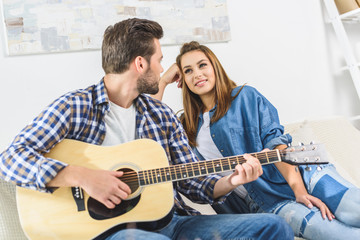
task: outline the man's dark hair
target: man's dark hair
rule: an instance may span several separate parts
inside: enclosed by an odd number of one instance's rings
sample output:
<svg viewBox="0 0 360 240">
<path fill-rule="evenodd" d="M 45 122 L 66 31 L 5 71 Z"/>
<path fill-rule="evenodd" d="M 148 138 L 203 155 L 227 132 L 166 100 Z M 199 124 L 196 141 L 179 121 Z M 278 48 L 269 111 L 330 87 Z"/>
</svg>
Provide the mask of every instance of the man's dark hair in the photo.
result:
<svg viewBox="0 0 360 240">
<path fill-rule="evenodd" d="M 149 63 L 151 57 L 155 52 L 154 39 L 160 39 L 163 35 L 163 29 L 157 22 L 145 19 L 132 18 L 117 23 L 114 25 L 107 28 L 104 33 L 102 48 L 102 66 L 106 74 L 111 73 L 121 73 L 127 70 L 131 61 L 135 59 L 138 56 L 143 56 Z"/>
</svg>

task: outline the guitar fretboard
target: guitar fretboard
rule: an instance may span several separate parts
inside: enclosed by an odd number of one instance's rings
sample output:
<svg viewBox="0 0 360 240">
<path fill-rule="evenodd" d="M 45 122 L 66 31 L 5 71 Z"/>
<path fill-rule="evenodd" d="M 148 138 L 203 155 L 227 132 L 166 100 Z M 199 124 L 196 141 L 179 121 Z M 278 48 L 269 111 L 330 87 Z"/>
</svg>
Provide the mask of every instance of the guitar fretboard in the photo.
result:
<svg viewBox="0 0 360 240">
<path fill-rule="evenodd" d="M 236 156 L 197 162 L 168 166 L 170 167 L 159 168 L 141 171 L 138 172 L 139 183 L 141 187 L 142 186 L 159 183 L 171 181 L 176 181 L 203 176 L 211 174 L 219 173 L 234 170 L 237 165 L 246 162 L 246 161 L 243 155 Z M 273 150 L 269 151 L 250 154 L 259 159 L 260 163 L 263 165 L 281 161 L 279 150 Z"/>
</svg>

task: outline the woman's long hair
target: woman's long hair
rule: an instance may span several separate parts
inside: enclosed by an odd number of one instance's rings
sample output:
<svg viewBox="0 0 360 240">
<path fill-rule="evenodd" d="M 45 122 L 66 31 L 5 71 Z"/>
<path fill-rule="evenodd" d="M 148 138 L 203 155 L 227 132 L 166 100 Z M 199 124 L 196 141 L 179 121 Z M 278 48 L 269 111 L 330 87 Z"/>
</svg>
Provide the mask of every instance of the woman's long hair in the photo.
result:
<svg viewBox="0 0 360 240">
<path fill-rule="evenodd" d="M 198 116 L 205 108 L 199 96 L 190 91 L 184 80 L 184 74 L 182 71 L 181 60 L 183 55 L 192 51 L 200 51 L 204 53 L 212 65 L 215 75 L 215 86 L 214 93 L 215 95 L 214 100 L 217 105 L 214 114 L 211 119 L 211 123 L 215 122 L 225 115 L 229 108 L 233 99 L 238 95 L 241 90 L 233 97 L 231 97 L 232 90 L 236 87 L 236 83 L 231 80 L 227 75 L 216 55 L 207 47 L 195 41 L 193 41 L 184 44 L 181 49 L 179 54 L 176 59 L 177 66 L 179 67 L 181 74 L 183 100 L 184 112 L 180 119 L 188 136 L 189 142 L 192 147 L 197 146 L 196 141 L 196 137 L 198 125 Z"/>
</svg>

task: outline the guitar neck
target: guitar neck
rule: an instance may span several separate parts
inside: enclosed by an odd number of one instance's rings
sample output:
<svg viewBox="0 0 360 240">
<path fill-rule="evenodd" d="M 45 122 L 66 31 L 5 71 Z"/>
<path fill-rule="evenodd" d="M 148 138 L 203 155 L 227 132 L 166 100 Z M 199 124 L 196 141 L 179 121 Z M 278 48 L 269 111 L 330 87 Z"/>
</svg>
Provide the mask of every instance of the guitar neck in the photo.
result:
<svg viewBox="0 0 360 240">
<path fill-rule="evenodd" d="M 243 155 L 238 155 L 224 158 L 202 161 L 183 164 L 173 165 L 168 167 L 139 171 L 138 174 L 139 182 L 140 186 L 144 186 L 154 184 L 172 181 L 177 181 L 219 173 L 225 172 L 229 171 L 234 170 L 237 165 L 246 162 L 246 161 Z M 270 150 L 272 151 L 254 153 L 250 154 L 258 159 L 262 165 L 269 164 L 281 161 L 281 154 L 279 150 Z"/>
</svg>

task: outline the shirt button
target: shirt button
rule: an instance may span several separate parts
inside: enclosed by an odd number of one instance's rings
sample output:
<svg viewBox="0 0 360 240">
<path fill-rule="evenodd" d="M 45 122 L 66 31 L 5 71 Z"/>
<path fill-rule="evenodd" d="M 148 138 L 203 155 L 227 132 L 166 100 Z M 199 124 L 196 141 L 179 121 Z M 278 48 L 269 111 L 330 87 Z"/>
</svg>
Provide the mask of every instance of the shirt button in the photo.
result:
<svg viewBox="0 0 360 240">
<path fill-rule="evenodd" d="M 212 136 L 214 139 L 215 135 L 215 134 L 213 134 Z"/>
<path fill-rule="evenodd" d="M 222 153 L 224 150 L 221 150 Z"/>
</svg>

